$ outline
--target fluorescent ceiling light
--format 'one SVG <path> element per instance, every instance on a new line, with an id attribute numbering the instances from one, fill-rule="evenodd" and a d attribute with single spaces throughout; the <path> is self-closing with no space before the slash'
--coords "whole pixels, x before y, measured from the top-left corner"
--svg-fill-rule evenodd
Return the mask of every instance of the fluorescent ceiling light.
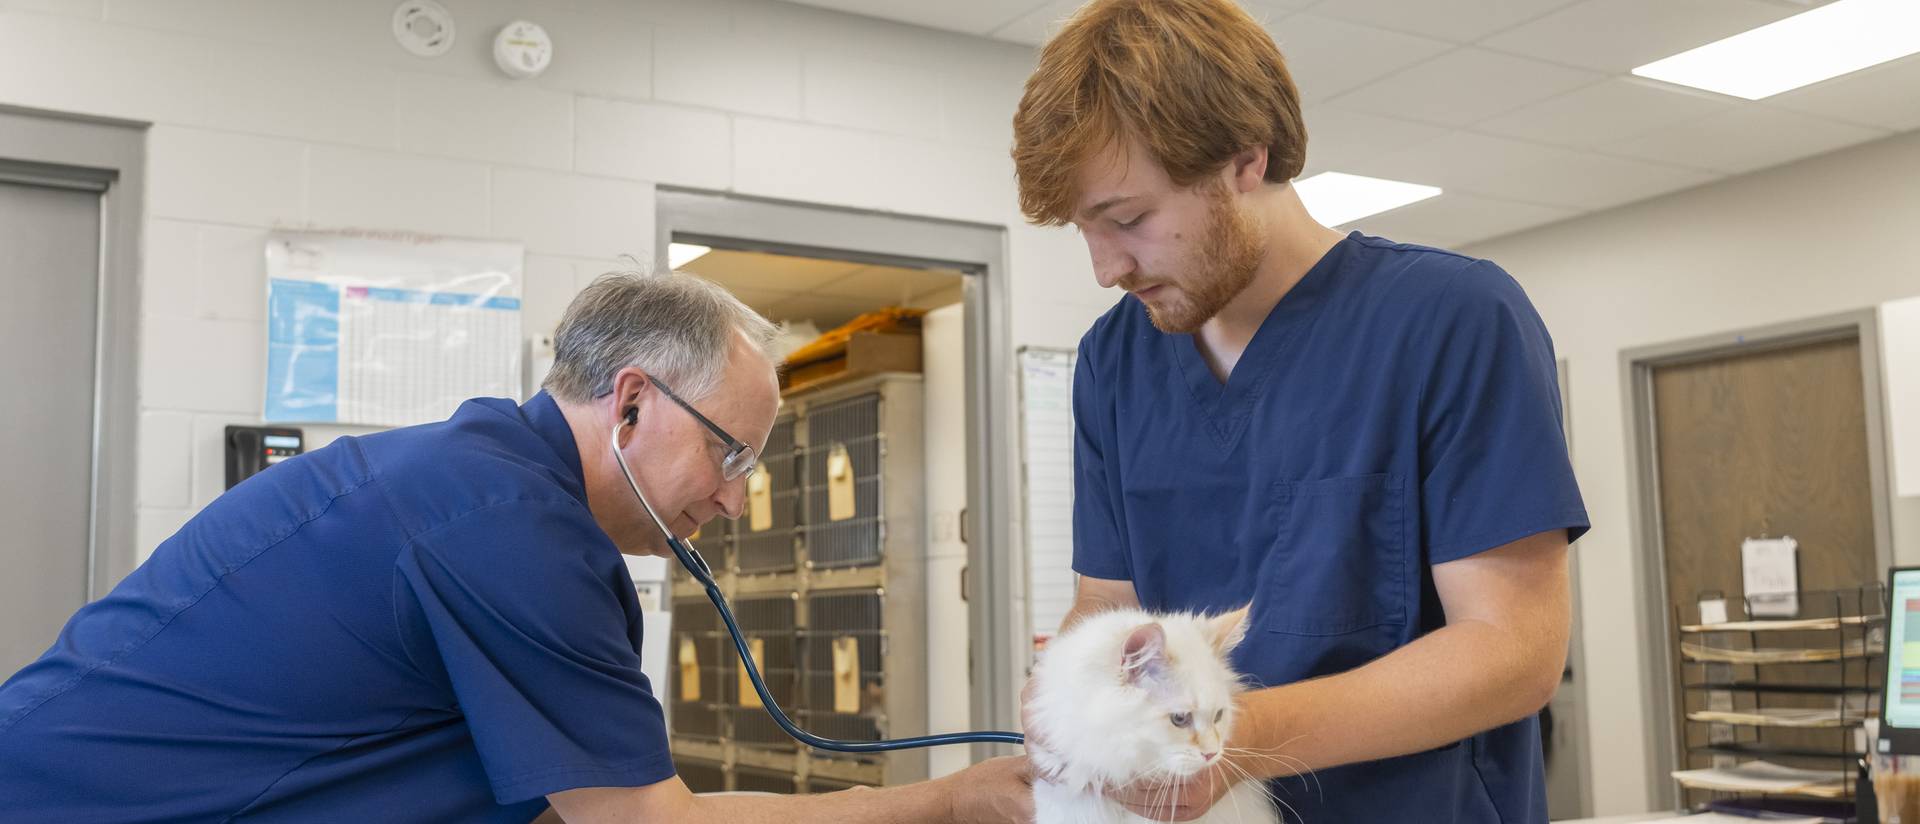
<path id="1" fill-rule="evenodd" d="M 1441 188 L 1398 181 L 1334 172 L 1324 172 L 1296 182 L 1294 186 L 1308 211 L 1317 221 L 1329 227 L 1337 226 L 1442 194 Z"/>
<path id="2" fill-rule="evenodd" d="M 1752 100 L 1756 100 L 1920 52 L 1920 3 L 1915 0 L 1835 0 L 1835 2 L 1633 69 L 1635 75 Z"/>
<path id="3" fill-rule="evenodd" d="M 669 244 L 668 257 L 669 269 L 677 270 L 710 252 L 712 247 L 700 245 L 674 242 Z"/>

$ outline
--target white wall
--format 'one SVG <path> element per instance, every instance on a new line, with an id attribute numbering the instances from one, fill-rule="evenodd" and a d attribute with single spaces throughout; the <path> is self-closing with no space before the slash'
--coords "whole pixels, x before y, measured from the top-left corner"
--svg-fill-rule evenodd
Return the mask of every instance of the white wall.
<path id="1" fill-rule="evenodd" d="M 1648 805 L 1641 679 L 1648 620 L 1634 611 L 1628 491 L 1629 462 L 1619 357 L 1624 349 L 1856 309 L 1920 293 L 1920 132 L 1909 134 L 1471 247 L 1466 251 L 1499 262 L 1521 281 L 1548 324 L 1559 352 L 1569 360 L 1573 455 L 1594 528 L 1576 547 L 1585 625 L 1632 631 L 1586 632 L 1583 668 L 1587 686 L 1596 813 L 1640 812 Z M 1920 499 L 1895 499 L 1893 532 L 1896 560 L 1920 564 Z"/>
<path id="2" fill-rule="evenodd" d="M 446 0 L 459 30 L 452 54 L 428 61 L 401 51 L 388 32 L 393 0 L 0 0 L 0 103 L 153 121 L 140 352 L 139 539 L 142 556 L 223 489 L 221 427 L 258 419 L 263 390 L 263 242 L 269 227 L 361 227 L 524 241 L 528 250 L 525 330 L 550 328 L 573 293 L 622 254 L 652 259 L 654 186 L 688 187 L 1001 225 L 1009 228 L 1013 344 L 1069 345 L 1113 299 L 1094 288 L 1083 246 L 1068 232 L 1031 230 L 1018 217 L 1008 151 L 1011 117 L 1034 54 L 1027 48 L 783 4 L 748 0 Z M 491 65 L 489 43 L 502 24 L 520 16 L 540 22 L 556 40 L 555 64 L 536 81 L 510 82 Z M 310 447 L 344 430 L 310 427 Z"/>

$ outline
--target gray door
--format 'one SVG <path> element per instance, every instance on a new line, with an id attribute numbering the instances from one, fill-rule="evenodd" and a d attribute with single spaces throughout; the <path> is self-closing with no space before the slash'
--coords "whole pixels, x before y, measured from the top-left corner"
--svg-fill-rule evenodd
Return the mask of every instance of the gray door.
<path id="1" fill-rule="evenodd" d="M 9 183 L 0 177 L 0 353 L 0 427 L 0 557 L 4 557 L 4 573 L 0 573 L 0 680 L 32 661 L 49 646 L 68 617 L 86 602 L 89 570 L 97 301 L 101 236 L 99 192 Z"/>

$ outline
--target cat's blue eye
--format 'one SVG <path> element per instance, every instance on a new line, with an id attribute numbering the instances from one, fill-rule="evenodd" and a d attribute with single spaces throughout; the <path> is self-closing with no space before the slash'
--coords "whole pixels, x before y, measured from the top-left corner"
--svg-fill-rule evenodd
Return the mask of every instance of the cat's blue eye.
<path id="1" fill-rule="evenodd" d="M 1179 712 L 1170 714 L 1169 719 L 1171 724 L 1177 728 L 1186 728 L 1192 723 L 1192 714 L 1189 712 Z"/>

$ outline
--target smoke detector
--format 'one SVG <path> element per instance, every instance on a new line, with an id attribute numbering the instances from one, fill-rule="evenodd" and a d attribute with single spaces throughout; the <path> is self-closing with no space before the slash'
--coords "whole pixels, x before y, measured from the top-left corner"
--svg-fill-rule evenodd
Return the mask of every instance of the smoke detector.
<path id="1" fill-rule="evenodd" d="M 540 25 L 524 20 L 517 20 L 504 26 L 495 39 L 493 53 L 497 64 L 503 72 L 517 79 L 526 79 L 536 76 L 545 70 L 551 62 L 553 50 L 552 42 L 546 31 Z"/>

